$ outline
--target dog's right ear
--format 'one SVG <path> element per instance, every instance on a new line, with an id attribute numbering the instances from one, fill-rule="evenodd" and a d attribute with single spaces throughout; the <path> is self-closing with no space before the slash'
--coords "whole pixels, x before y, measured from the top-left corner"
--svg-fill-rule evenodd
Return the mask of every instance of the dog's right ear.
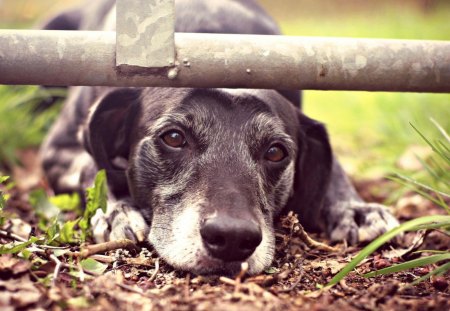
<path id="1" fill-rule="evenodd" d="M 298 119 L 300 127 L 298 142 L 299 149 L 294 180 L 294 193 L 287 205 L 288 210 L 292 210 L 298 214 L 299 218 L 303 225 L 307 230 L 316 230 L 321 229 L 323 222 L 321 218 L 324 199 L 327 191 L 331 173 L 333 157 L 328 135 L 324 125 L 310 118 L 299 112 Z"/>
<path id="2" fill-rule="evenodd" d="M 140 100 L 141 90 L 132 88 L 124 88 L 122 89 L 116 89 L 106 94 L 93 106 L 86 124 L 83 131 L 83 141 L 85 148 L 92 156 L 98 168 L 106 171 L 110 190 L 117 196 L 128 195 L 128 190 L 126 174 L 126 166 L 130 150 L 130 143 L 133 130 L 137 121 L 137 117 L 140 111 Z"/>

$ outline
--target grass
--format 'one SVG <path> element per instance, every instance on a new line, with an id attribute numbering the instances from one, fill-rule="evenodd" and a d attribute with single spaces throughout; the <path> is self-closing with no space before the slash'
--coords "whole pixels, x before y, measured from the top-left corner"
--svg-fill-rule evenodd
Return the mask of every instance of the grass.
<path id="1" fill-rule="evenodd" d="M 42 99 L 49 97 L 50 93 L 43 89 L 36 87 L 9 87 L 0 85 L 0 171 L 6 171 L 14 165 L 18 164 L 15 151 L 19 150 L 39 146 L 43 138 L 50 127 L 59 110 L 60 105 L 56 105 L 44 111 L 39 112 L 38 105 Z"/>
<path id="2" fill-rule="evenodd" d="M 375 251 L 400 233 L 410 231 L 418 231 L 419 229 L 426 229 L 429 227 L 436 228 L 436 224 L 441 228 L 448 228 L 450 225 L 450 215 L 438 215 L 434 216 L 426 216 L 414 219 L 404 223 L 384 234 L 372 242 L 367 246 L 348 264 L 337 274 L 332 279 L 327 285 L 328 288 L 335 285 L 353 270 L 358 264 Z M 408 264 L 401 266 L 397 265 L 396 268 L 387 269 L 388 273 L 402 271 L 410 268 L 435 263 L 432 261 L 436 258 L 432 255 L 421 259 L 423 260 L 419 263 L 410 260 Z M 439 255 L 439 261 L 448 259 L 450 255 L 448 251 L 444 254 Z M 366 273 L 366 277 L 370 277 L 383 274 L 386 270 L 382 272 Z"/>
<path id="3" fill-rule="evenodd" d="M 433 125 L 440 132 L 438 138 L 431 139 L 415 127 L 413 127 L 416 132 L 433 151 L 432 160 L 430 163 L 422 162 L 429 176 L 426 184 L 413 179 L 409 177 L 398 174 L 394 179 L 413 190 L 442 208 L 448 215 L 437 215 L 420 217 L 406 222 L 380 236 L 368 245 L 337 274 L 333 278 L 327 285 L 327 287 L 334 286 L 347 275 L 363 260 L 400 233 L 410 231 L 437 230 L 448 236 L 450 233 L 450 208 L 447 202 L 450 198 L 449 171 L 450 173 L 450 137 L 440 124 L 433 120 Z M 421 252 L 430 254 L 379 270 L 364 274 L 364 277 L 370 277 L 403 271 L 417 267 L 434 265 L 440 262 L 445 262 L 437 267 L 433 267 L 432 271 L 411 283 L 413 285 L 425 280 L 434 275 L 442 275 L 450 271 L 450 249 L 449 247 L 444 251 L 426 250 Z M 436 188 L 437 185 L 443 186 L 443 188 Z"/>
<path id="4" fill-rule="evenodd" d="M 415 124 L 426 136 L 433 137 L 438 131 L 431 125 L 430 118 L 436 119 L 446 131 L 450 130 L 450 94 L 386 93 L 352 92 L 336 92 L 306 91 L 305 96 L 305 110 L 311 117 L 316 118 L 327 124 L 334 147 L 346 169 L 350 174 L 362 177 L 380 177 L 392 172 L 398 159 L 410 146 L 425 143 L 417 140 L 417 136 L 410 123 Z"/>

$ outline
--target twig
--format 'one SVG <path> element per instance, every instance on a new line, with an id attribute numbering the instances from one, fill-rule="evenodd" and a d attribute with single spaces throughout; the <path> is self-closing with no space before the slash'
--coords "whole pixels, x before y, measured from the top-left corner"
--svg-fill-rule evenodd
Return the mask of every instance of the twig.
<path id="1" fill-rule="evenodd" d="M 57 278 L 58 278 L 60 269 L 62 264 L 62 262 L 53 254 L 52 253 L 49 257 L 54 263 L 55 261 L 56 266 L 53 274 L 52 285 L 53 286 L 55 286 Z"/>
<path id="2" fill-rule="evenodd" d="M 226 277 L 221 276 L 219 279 L 222 283 L 234 286 L 234 294 L 238 294 L 241 288 L 242 283 L 242 279 L 248 271 L 249 267 L 249 266 L 248 262 L 243 262 L 241 265 L 241 270 L 234 280 Z"/>
<path id="3" fill-rule="evenodd" d="M 234 286 L 236 285 L 236 281 L 227 277 L 221 276 L 220 278 L 219 276 L 219 281 L 220 281 L 225 284 L 229 285 Z"/>
<path id="4" fill-rule="evenodd" d="M 155 270 L 149 279 L 150 282 L 153 282 L 155 280 L 160 268 L 159 262 L 159 258 L 157 258 L 155 262 Z"/>
<path id="5" fill-rule="evenodd" d="M 237 280 L 241 281 L 242 279 L 248 271 L 249 267 L 249 266 L 248 262 L 242 262 L 241 266 L 241 270 L 236 278 L 236 280 Z"/>
<path id="6" fill-rule="evenodd" d="M 235 279 L 235 286 L 234 293 L 237 294 L 239 293 L 241 287 L 242 279 L 248 271 L 249 267 L 249 266 L 248 262 L 242 262 L 241 266 L 241 270 Z"/>
<path id="7" fill-rule="evenodd" d="M 93 255 L 89 256 L 90 258 L 100 262 L 107 263 L 113 263 L 115 260 L 116 259 L 110 256 L 102 255 L 95 254 L 97 255 Z"/>
<path id="8" fill-rule="evenodd" d="M 116 240 L 98 244 L 90 245 L 86 247 L 80 251 L 79 256 L 82 258 L 86 258 L 90 256 L 95 254 L 124 248 L 127 249 L 132 250 L 136 250 L 137 248 L 136 244 L 132 241 L 127 239 L 123 239 L 121 240 Z"/>
<path id="9" fill-rule="evenodd" d="M 299 275 L 297 279 L 290 287 L 286 289 L 282 289 L 277 292 L 279 293 L 285 293 L 290 292 L 295 289 L 302 280 L 304 273 L 303 262 L 301 262 L 300 265 L 300 271 Z"/>
<path id="10" fill-rule="evenodd" d="M 190 291 L 189 293 L 190 287 L 190 278 L 191 276 L 189 272 L 186 277 L 186 284 L 184 290 L 184 299 L 187 300 L 189 299 Z"/>
<path id="11" fill-rule="evenodd" d="M 258 293 L 267 296 L 265 297 L 269 297 L 272 299 L 277 299 L 277 297 L 257 284 L 255 283 L 241 283 L 239 286 L 241 286 L 241 288 L 245 288 L 250 292 L 254 293 Z M 222 283 L 233 286 L 238 286 L 238 281 L 225 277 L 221 276 L 219 279 Z"/>
<path id="12" fill-rule="evenodd" d="M 131 286 L 121 283 L 116 283 L 116 285 L 131 292 L 138 293 L 136 294 L 144 295 L 144 292 L 139 288 L 135 288 Z"/>
<path id="13" fill-rule="evenodd" d="M 344 278 L 340 280 L 339 284 L 344 291 L 351 294 L 355 294 L 357 291 L 355 289 L 348 286 Z"/>
<path id="14" fill-rule="evenodd" d="M 63 250 L 70 249 L 70 247 L 64 246 L 57 246 L 43 245 L 39 245 L 38 247 L 43 249 L 58 250 Z"/>
<path id="15" fill-rule="evenodd" d="M 305 231 L 303 227 L 300 223 L 299 223 L 295 225 L 298 226 L 298 230 L 296 233 L 299 237 L 309 248 L 316 249 L 328 252 L 334 252 L 338 251 L 338 249 L 317 241 L 316 241 L 309 236 Z"/>
<path id="16" fill-rule="evenodd" d="M 153 266 L 155 265 L 155 261 L 152 260 L 152 258 L 146 258 L 138 257 L 136 258 L 124 258 L 121 260 L 125 261 L 126 264 L 133 265 L 149 266 Z"/>
<path id="17" fill-rule="evenodd" d="M 28 240 L 13 233 L 7 231 L 1 230 L 0 231 L 0 236 L 7 238 L 9 238 L 15 240 L 19 242 L 24 242 L 22 243 L 28 242 Z"/>
<path id="18" fill-rule="evenodd" d="M 79 261 L 77 261 L 77 265 L 79 272 L 79 278 L 80 282 L 84 282 L 85 278 L 85 275 L 84 270 L 81 265 L 81 262 Z"/>

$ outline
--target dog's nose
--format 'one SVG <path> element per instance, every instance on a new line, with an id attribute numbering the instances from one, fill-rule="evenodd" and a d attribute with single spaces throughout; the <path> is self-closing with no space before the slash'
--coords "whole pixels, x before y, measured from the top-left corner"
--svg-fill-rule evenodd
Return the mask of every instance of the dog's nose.
<path id="1" fill-rule="evenodd" d="M 204 222 L 200 230 L 201 235 L 204 244 L 206 248 L 212 256 L 225 261 L 242 261 L 248 258 L 255 250 L 262 240 L 262 236 L 261 231 L 258 225 L 251 221 L 226 217 L 215 217 Z"/>

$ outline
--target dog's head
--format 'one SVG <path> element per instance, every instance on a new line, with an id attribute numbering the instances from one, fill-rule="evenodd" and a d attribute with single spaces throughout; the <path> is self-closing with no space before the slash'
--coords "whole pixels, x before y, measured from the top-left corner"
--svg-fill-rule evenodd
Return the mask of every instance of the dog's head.
<path id="1" fill-rule="evenodd" d="M 129 195 L 150 226 L 149 240 L 161 257 L 177 268 L 198 273 L 233 273 L 240 269 L 241 262 L 248 261 L 250 274 L 260 272 L 272 262 L 275 247 L 274 220 L 284 208 L 294 209 L 307 224 L 314 227 L 329 178 L 331 162 L 331 152 L 326 132 L 321 124 L 308 118 L 276 91 L 258 90 L 140 89 L 114 89 L 102 97 L 93 108 L 85 135 L 87 147 L 99 167 L 107 171 L 111 190 L 118 196 Z"/>

